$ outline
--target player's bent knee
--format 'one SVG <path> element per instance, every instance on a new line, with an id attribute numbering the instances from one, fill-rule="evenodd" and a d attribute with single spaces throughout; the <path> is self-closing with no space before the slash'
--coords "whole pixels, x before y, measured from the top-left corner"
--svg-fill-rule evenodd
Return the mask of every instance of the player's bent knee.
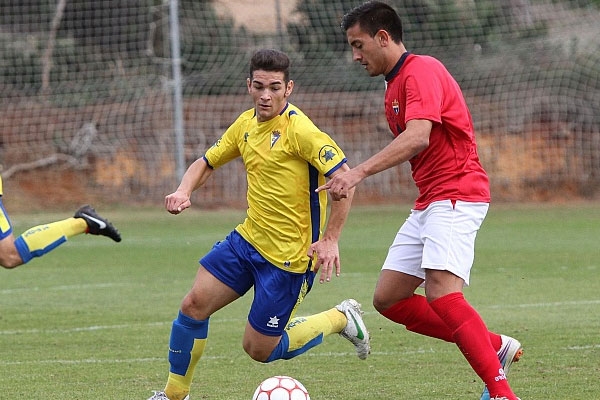
<path id="1" fill-rule="evenodd" d="M 181 310 L 183 314 L 194 319 L 199 320 L 203 320 L 209 317 L 211 315 L 205 315 L 202 305 L 193 295 L 189 294 L 183 299 L 181 306 Z"/>
<path id="2" fill-rule="evenodd" d="M 261 362 L 267 362 L 270 356 L 274 349 L 266 349 L 263 347 L 254 345 L 253 343 L 248 341 L 244 341 L 243 346 L 245 351 L 253 360 Z"/>
<path id="3" fill-rule="evenodd" d="M 21 258 L 17 251 L 16 250 L 13 252 L 8 252 L 1 254 L 0 255 L 0 265 L 3 267 L 7 269 L 11 269 L 16 267 L 22 264 L 23 263 Z"/>
<path id="4" fill-rule="evenodd" d="M 391 307 L 395 302 L 388 298 L 384 296 L 379 295 L 375 292 L 373 299 L 373 307 L 380 313 L 381 313 Z"/>

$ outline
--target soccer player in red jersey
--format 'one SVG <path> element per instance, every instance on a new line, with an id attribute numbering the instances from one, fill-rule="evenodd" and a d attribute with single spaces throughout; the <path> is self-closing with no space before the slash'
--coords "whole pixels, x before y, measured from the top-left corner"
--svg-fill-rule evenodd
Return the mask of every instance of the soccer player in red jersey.
<path id="1" fill-rule="evenodd" d="M 399 15 L 388 5 L 374 0 L 350 10 L 342 19 L 342 27 L 352 48 L 354 60 L 361 63 L 371 76 L 383 75 L 386 81 L 385 110 L 389 126 L 395 137 L 389 145 L 358 166 L 336 176 L 317 190 L 328 190 L 335 201 L 345 198 L 351 189 L 367 177 L 407 161 L 411 164 L 412 174 L 419 191 L 414 208 L 398 232 L 385 261 L 374 294 L 373 305 L 382 315 L 414 332 L 455 343 L 486 386 L 481 399 L 517 400 L 506 379 L 507 368 L 522 355 L 521 345 L 516 339 L 490 332 L 477 312 L 464 298 L 462 290 L 468 283 L 474 256 L 475 237 L 486 215 L 490 200 L 488 177 L 479 160 L 471 116 L 459 86 L 440 61 L 432 57 L 410 54 L 402 43 L 402 25 Z M 425 287 L 425 297 L 414 293 L 419 285 Z"/>

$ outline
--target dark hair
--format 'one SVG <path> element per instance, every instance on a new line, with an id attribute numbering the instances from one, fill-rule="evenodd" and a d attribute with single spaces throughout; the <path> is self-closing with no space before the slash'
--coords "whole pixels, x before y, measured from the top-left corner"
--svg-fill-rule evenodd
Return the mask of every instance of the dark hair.
<path id="1" fill-rule="evenodd" d="M 255 51 L 250 61 L 250 67 L 249 71 L 250 75 L 250 79 L 252 79 L 254 71 L 259 70 L 280 72 L 284 72 L 284 80 L 287 84 L 289 80 L 289 73 L 290 61 L 287 55 L 280 51 L 272 49 L 263 49 Z"/>
<path id="2" fill-rule="evenodd" d="M 394 42 L 399 43 L 402 41 L 403 32 L 400 18 L 396 11 L 391 6 L 379 1 L 369 1 L 354 8 L 343 16 L 341 24 L 341 28 L 345 32 L 354 25 L 358 23 L 361 29 L 367 33 L 373 38 L 378 31 L 382 29 L 388 32 Z"/>

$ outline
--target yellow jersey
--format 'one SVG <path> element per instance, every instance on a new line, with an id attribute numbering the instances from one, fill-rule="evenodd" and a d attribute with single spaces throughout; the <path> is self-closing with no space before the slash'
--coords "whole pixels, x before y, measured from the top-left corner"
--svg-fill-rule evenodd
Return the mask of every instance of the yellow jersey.
<path id="1" fill-rule="evenodd" d="M 2 179 L 0 175 L 0 196 L 4 195 L 3 194 L 2 187 Z"/>
<path id="2" fill-rule="evenodd" d="M 325 191 L 315 193 L 316 188 L 325 183 L 325 179 L 347 161 L 344 153 L 328 135 L 317 128 L 300 109 L 288 103 L 278 116 L 264 122 L 258 122 L 254 108 L 242 113 L 215 144 L 206 152 L 204 158 L 210 167 L 215 169 L 232 160 L 241 156 L 247 172 L 248 189 L 247 194 L 248 209 L 246 219 L 235 228 L 264 258 L 279 268 L 296 273 L 304 273 L 310 265 L 310 260 L 306 253 L 311 243 L 320 239 L 326 218 L 327 195 Z"/>

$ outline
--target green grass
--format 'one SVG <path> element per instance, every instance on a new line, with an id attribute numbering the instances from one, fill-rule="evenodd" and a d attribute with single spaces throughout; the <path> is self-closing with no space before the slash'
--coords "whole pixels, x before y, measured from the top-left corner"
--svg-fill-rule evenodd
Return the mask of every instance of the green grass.
<path id="1" fill-rule="evenodd" d="M 194 278 L 198 259 L 243 218 L 242 211 L 188 212 L 176 217 L 157 209 L 104 211 L 121 231 L 124 239 L 119 245 L 105 238 L 76 237 L 50 254 L 14 270 L 0 270 L 0 399 L 147 399 L 151 389 L 162 389 L 168 372 L 167 351 L 171 322 Z M 525 346 L 525 355 L 508 376 L 514 390 L 522 399 L 587 399 L 598 398 L 600 364 L 600 205 L 515 207 L 493 205 L 477 239 L 476 260 L 466 297 L 479 311 L 491 330 L 517 337 Z M 371 296 L 387 249 L 407 213 L 408 206 L 354 208 L 341 240 L 342 276 L 328 284 L 316 284 L 298 314 L 313 314 L 337 304 L 342 298 L 355 297 L 364 305 L 366 322 L 373 336 L 372 353 L 367 361 L 357 360 L 349 343 L 336 336 L 326 338 L 323 344 L 297 359 L 264 365 L 251 360 L 243 351 L 241 341 L 252 293 L 215 314 L 211 319 L 209 340 L 204 356 L 196 370 L 191 398 L 249 400 L 257 384 L 268 376 L 285 373 L 303 382 L 315 400 L 341 399 L 479 399 L 482 385 L 454 345 L 413 334 L 381 317 L 371 306 Z M 17 234 L 35 224 L 63 218 L 65 214 L 10 215 Z"/>

